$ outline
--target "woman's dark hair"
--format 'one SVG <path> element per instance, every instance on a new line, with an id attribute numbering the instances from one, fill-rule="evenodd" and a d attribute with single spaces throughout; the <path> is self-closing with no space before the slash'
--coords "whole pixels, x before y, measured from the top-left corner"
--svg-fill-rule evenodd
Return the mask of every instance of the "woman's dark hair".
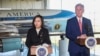
<path id="1" fill-rule="evenodd" d="M 33 19 L 32 24 L 33 28 L 36 28 L 34 24 L 36 18 L 40 18 L 40 19 L 42 23 L 41 28 L 45 27 L 44 26 L 44 18 L 40 15 L 36 15 Z"/>

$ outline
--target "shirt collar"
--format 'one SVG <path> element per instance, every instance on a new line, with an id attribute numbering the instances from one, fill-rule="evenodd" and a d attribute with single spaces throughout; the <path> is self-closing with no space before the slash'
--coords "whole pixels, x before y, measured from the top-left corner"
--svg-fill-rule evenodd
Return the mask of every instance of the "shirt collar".
<path id="1" fill-rule="evenodd" d="M 83 18 L 81 16 L 81 18 L 77 17 L 78 22 L 80 18 L 81 21 L 81 23 Z"/>

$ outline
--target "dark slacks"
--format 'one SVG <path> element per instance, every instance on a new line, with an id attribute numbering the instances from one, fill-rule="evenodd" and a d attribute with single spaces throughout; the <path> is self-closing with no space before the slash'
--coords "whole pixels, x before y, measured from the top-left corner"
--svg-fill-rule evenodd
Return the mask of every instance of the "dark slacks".
<path id="1" fill-rule="evenodd" d="M 84 51 L 84 52 L 72 53 L 74 52 L 69 52 L 70 56 L 90 56 L 90 51 Z"/>

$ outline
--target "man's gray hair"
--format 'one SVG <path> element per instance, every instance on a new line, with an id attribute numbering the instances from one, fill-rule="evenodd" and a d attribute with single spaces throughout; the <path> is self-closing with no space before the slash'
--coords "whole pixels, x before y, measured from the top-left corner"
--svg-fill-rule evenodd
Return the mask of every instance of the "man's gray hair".
<path id="1" fill-rule="evenodd" d="M 75 8 L 79 6 L 81 6 L 84 10 L 84 5 L 80 3 L 76 4 Z"/>

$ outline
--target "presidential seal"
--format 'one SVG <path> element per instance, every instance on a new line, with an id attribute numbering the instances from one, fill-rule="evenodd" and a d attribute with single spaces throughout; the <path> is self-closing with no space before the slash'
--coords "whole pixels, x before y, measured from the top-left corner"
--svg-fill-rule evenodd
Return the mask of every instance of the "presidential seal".
<path id="1" fill-rule="evenodd" d="M 94 48 L 96 46 L 97 42 L 95 38 L 93 37 L 89 37 L 85 40 L 85 44 L 87 48 Z"/>
<path id="2" fill-rule="evenodd" d="M 48 55 L 48 51 L 46 47 L 41 46 L 37 48 L 36 51 L 36 56 L 47 56 Z"/>
<path id="3" fill-rule="evenodd" d="M 54 27 L 55 30 L 59 30 L 61 26 L 60 24 L 56 24 Z"/>

